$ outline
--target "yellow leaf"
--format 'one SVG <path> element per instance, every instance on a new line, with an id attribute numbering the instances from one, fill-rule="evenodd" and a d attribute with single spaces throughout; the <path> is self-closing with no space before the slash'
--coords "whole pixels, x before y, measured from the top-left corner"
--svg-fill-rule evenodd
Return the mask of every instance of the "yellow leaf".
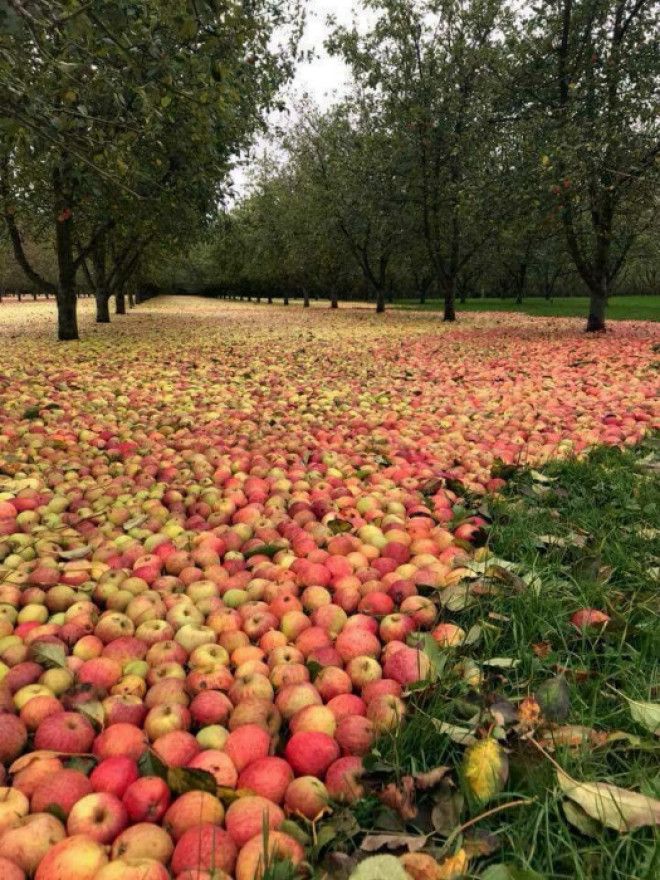
<path id="1" fill-rule="evenodd" d="M 489 738 L 475 743 L 466 750 L 463 763 L 463 771 L 465 779 L 471 792 L 481 801 L 487 801 L 500 791 L 501 791 L 508 777 L 508 759 L 502 747 L 493 739 Z"/>
<path id="2" fill-rule="evenodd" d="M 609 828 L 622 832 L 649 825 L 660 825 L 660 801 L 635 792 L 605 783 L 580 783 L 558 768 L 557 779 L 560 787 L 565 795 L 580 806 L 590 816 Z"/>

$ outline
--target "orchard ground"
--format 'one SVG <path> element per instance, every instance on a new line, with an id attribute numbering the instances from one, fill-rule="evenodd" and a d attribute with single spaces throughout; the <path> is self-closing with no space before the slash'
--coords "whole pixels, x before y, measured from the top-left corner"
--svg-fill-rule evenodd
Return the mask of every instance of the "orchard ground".
<path id="1" fill-rule="evenodd" d="M 108 650 L 112 625 L 97 622 L 97 610 L 138 633 L 144 593 L 162 592 L 157 603 L 188 657 L 168 670 L 194 692 L 196 635 L 175 609 L 180 590 L 194 598 L 194 614 L 222 645 L 218 595 L 239 607 L 264 600 L 248 637 L 270 662 L 276 644 L 262 640 L 261 624 L 271 625 L 302 654 L 310 679 L 330 660 L 351 670 L 352 691 L 364 697 L 371 730 L 368 748 L 341 747 L 363 758 L 366 774 L 334 792 L 358 798 L 312 823 L 294 815 L 281 830 L 301 842 L 317 876 L 348 876 L 366 853 L 424 849 L 436 862 L 409 855 L 403 863 L 411 878 L 652 878 L 658 867 L 652 825 L 660 823 L 657 688 L 658 466 L 653 430 L 660 423 L 657 390 L 659 329 L 653 323 L 618 321 L 604 337 L 585 336 L 580 319 L 538 319 L 519 314 L 466 314 L 451 327 L 430 313 L 253 305 L 174 297 L 150 301 L 108 326 L 93 324 L 91 302 L 81 301 L 81 342 L 55 343 L 53 303 L 0 304 L 0 554 L 0 670 L 15 685 L 24 681 L 13 667 L 55 663 L 54 649 L 64 651 L 63 669 L 44 671 L 43 687 L 71 711 L 80 706 L 76 689 L 60 691 L 62 672 L 102 688 L 93 659 L 76 646 L 76 624 L 58 606 L 65 593 L 49 594 L 53 569 L 90 611 L 81 615 Z M 350 668 L 350 646 L 331 647 L 338 618 L 323 626 L 325 604 L 375 619 L 378 646 L 358 653 L 380 655 L 384 676 L 403 686 L 403 704 L 385 695 L 367 701 L 360 670 Z M 309 758 L 289 744 L 309 730 L 276 696 L 276 705 L 296 733 L 284 726 L 270 745 L 301 774 Z M 245 684 L 262 687 L 271 666 L 238 672 L 233 652 L 228 675 L 216 687 L 229 694 L 234 719 Z M 276 595 L 285 588 L 297 595 L 314 626 L 289 635 Z M 50 723 L 20 709 L 31 736 L 17 751 L 55 747 Z M 153 717 L 146 727 L 151 750 L 168 763 L 179 763 L 182 744 L 167 740 Z M 420 684 L 391 647 L 407 637 L 422 636 L 413 655 L 426 672 Z M 113 698 L 100 693 L 85 717 L 98 726 L 112 722 Z M 107 687 L 142 694 L 137 666 Z M 332 634 L 308 645 L 303 635 L 312 629 Z M 604 781 L 625 790 L 623 795 L 589 787 Z M 177 845 L 170 873 L 190 856 Z M 291 868 L 270 869 L 269 880 L 293 876 Z M 176 711 L 184 732 L 200 726 Z M 160 685 L 152 668 L 143 672 L 151 689 Z M 327 547 L 342 560 L 325 569 Z M 171 553 L 186 564 L 162 569 Z M 18 755 L 4 745 L 7 771 Z M 108 746 L 95 737 L 97 760 Z M 328 716 L 310 720 L 327 731 Z M 34 648 L 50 639 L 50 655 Z M 148 776 L 163 769 L 154 758 Z M 218 541 L 204 546 L 212 528 Z"/>

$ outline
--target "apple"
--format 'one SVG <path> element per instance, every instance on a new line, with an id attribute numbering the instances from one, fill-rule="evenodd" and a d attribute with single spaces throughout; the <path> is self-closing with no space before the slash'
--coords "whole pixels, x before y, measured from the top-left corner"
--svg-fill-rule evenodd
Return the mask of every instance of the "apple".
<path id="1" fill-rule="evenodd" d="M 377 734 L 373 721 L 362 715 L 349 715 L 342 718 L 338 723 L 335 734 L 335 738 L 341 750 L 343 755 L 353 755 L 362 756 L 369 752 Z"/>
<path id="2" fill-rule="evenodd" d="M 323 701 L 327 702 L 338 695 L 351 693 L 353 686 L 352 678 L 348 669 L 346 671 L 337 667 L 328 666 L 322 669 L 315 678 L 314 685 Z"/>
<path id="3" fill-rule="evenodd" d="M 252 762 L 268 755 L 271 743 L 270 735 L 258 724 L 246 724 L 236 728 L 230 733 L 225 744 L 224 749 L 239 773 Z"/>
<path id="4" fill-rule="evenodd" d="M 100 762 L 92 771 L 89 777 L 92 789 L 97 792 L 105 792 L 122 798 L 129 785 L 137 780 L 139 775 L 137 764 L 132 758 L 123 755 L 108 758 Z"/>
<path id="5" fill-rule="evenodd" d="M 226 723 L 233 709 L 233 705 L 230 699 L 223 693 L 216 691 L 199 692 L 193 699 L 190 705 L 190 715 L 195 724 L 204 726 L 216 724 L 222 725 Z"/>
<path id="6" fill-rule="evenodd" d="M 31 798 L 31 812 L 40 813 L 45 811 L 52 806 L 58 807 L 65 816 L 69 815 L 74 805 L 83 798 L 92 793 L 94 789 L 90 780 L 84 773 L 73 769 L 60 769 L 37 785 Z"/>
<path id="7" fill-rule="evenodd" d="M 192 720 L 190 711 L 183 705 L 166 703 L 155 706 L 149 710 L 142 726 L 149 739 L 153 742 L 164 735 L 173 731 L 184 731 L 189 729 Z"/>
<path id="8" fill-rule="evenodd" d="M 103 792 L 99 793 L 94 792 L 85 796 L 76 802 L 69 813 L 67 820 L 67 832 L 69 836 L 83 835 L 98 843 L 105 844 L 110 844 L 127 825 L 129 820 L 129 815 L 122 801 L 114 795 Z"/>
<path id="9" fill-rule="evenodd" d="M 332 737 L 334 735 L 337 723 L 336 719 L 332 711 L 325 706 L 312 705 L 304 708 L 297 713 L 290 719 L 289 726 L 289 730 L 293 733 L 308 731 L 319 731 L 327 734 Z"/>
<path id="10" fill-rule="evenodd" d="M 93 755 L 102 760 L 108 758 L 122 755 L 137 761 L 148 747 L 148 742 L 145 734 L 140 728 L 133 724 L 120 722 L 112 725 L 97 736 L 93 745 Z"/>
<path id="11" fill-rule="evenodd" d="M 275 704 L 284 719 L 288 720 L 299 711 L 309 705 L 321 705 L 323 701 L 317 689 L 310 682 L 299 683 L 301 684 L 290 685 L 286 685 L 280 689 L 275 700 Z"/>
<path id="12" fill-rule="evenodd" d="M 262 699 L 254 699 L 248 698 L 238 703 L 233 709 L 229 718 L 228 727 L 232 731 L 247 724 L 256 724 L 261 727 L 272 736 L 280 730 L 282 723 L 282 718 L 279 711 L 272 702 Z"/>
<path id="13" fill-rule="evenodd" d="M 10 714 L 5 713 L 0 715 L 0 764 L 10 764 L 20 755 L 26 744 L 28 735 L 28 731 L 24 722 L 19 718 Z"/>
<path id="14" fill-rule="evenodd" d="M 274 756 L 267 756 L 259 759 L 249 764 L 238 777 L 237 788 L 242 789 L 247 789 L 278 804 L 282 802 L 287 788 L 293 778 L 292 768 L 287 761 L 280 757 Z"/>
<path id="15" fill-rule="evenodd" d="M 95 880 L 99 872 L 108 861 L 104 847 L 89 836 L 80 834 L 68 837 L 51 847 L 39 864 L 35 876 L 35 880 L 66 880 L 66 878 L 75 878 L 75 880 Z"/>
<path id="16" fill-rule="evenodd" d="M 382 669 L 380 663 L 371 656 L 360 655 L 350 659 L 347 664 L 346 671 L 354 687 L 360 690 L 370 683 L 376 681 L 382 677 Z"/>
<path id="17" fill-rule="evenodd" d="M 187 870 L 199 868 L 206 870 L 218 870 L 233 874 L 237 856 L 237 849 L 230 835 L 224 829 L 209 823 L 203 823 L 192 827 L 185 832 L 177 842 L 171 862 L 171 870 L 177 875 Z"/>
<path id="18" fill-rule="evenodd" d="M 113 860 L 120 859 L 132 860 L 137 859 L 154 859 L 165 865 L 169 863 L 174 847 L 171 837 L 167 830 L 151 822 L 145 822 L 130 825 L 116 837 L 112 845 L 111 856 Z"/>
<path id="19" fill-rule="evenodd" d="M 394 680 L 401 685 L 409 685 L 428 678 L 431 671 L 431 662 L 427 654 L 415 648 L 406 647 L 390 655 L 385 661 L 383 670 L 386 677 Z"/>
<path id="20" fill-rule="evenodd" d="M 364 788 L 358 781 L 363 772 L 362 759 L 356 756 L 346 756 L 338 759 L 331 764 L 326 772 L 325 783 L 329 796 L 338 801 L 352 802 L 364 796 Z"/>
<path id="21" fill-rule="evenodd" d="M 230 756 L 223 751 L 215 749 L 206 749 L 198 754 L 189 762 L 188 766 L 194 769 L 199 769 L 207 771 L 213 775 L 218 786 L 230 788 L 235 788 L 238 778 L 238 772 Z"/>
<path id="22" fill-rule="evenodd" d="M 45 717 L 35 732 L 34 743 L 36 749 L 72 754 L 90 752 L 95 738 L 95 732 L 90 722 L 82 715 L 72 712 L 61 712 L 61 713 Z"/>
<path id="23" fill-rule="evenodd" d="M 224 746 L 230 732 L 225 728 L 219 725 L 209 725 L 200 729 L 196 734 L 196 738 L 202 750 L 221 750 Z"/>
<path id="24" fill-rule="evenodd" d="M 353 658 L 361 656 L 368 656 L 378 659 L 381 649 L 381 643 L 376 635 L 360 627 L 350 627 L 345 626 L 337 637 L 335 644 L 336 649 L 344 662 L 347 663 Z"/>
<path id="25" fill-rule="evenodd" d="M 323 782 L 313 776 L 300 776 L 292 781 L 286 789 L 284 800 L 285 809 L 288 814 L 301 816 L 310 821 L 315 821 L 329 809 L 329 793 Z"/>
<path id="26" fill-rule="evenodd" d="M 66 837 L 66 832 L 62 823 L 51 814 L 38 812 L 21 819 L 16 827 L 6 830 L 0 838 L 0 857 L 6 859 L 20 867 L 27 875 L 32 876 L 49 849 Z"/>
<path id="27" fill-rule="evenodd" d="M 0 836 L 9 828 L 15 827 L 19 824 L 19 820 L 28 814 L 30 807 L 29 799 L 19 790 L 6 787 L 0 787 Z"/>
<path id="28" fill-rule="evenodd" d="M 268 836 L 267 852 L 263 834 L 259 833 L 249 840 L 242 848 L 236 861 L 235 880 L 262 880 L 266 865 L 276 865 L 278 861 L 285 861 L 297 866 L 304 860 L 304 850 L 300 843 L 289 835 L 279 831 L 271 831 Z"/>
<path id="29" fill-rule="evenodd" d="M 3 857 L 0 856 L 0 877 L 3 880 L 25 880 L 25 874 L 21 868 L 16 864 Z"/>
<path id="30" fill-rule="evenodd" d="M 230 804 L 226 815 L 225 826 L 227 831 L 239 850 L 250 839 L 261 832 L 266 824 L 269 830 L 277 830 L 284 820 L 284 814 L 280 807 L 266 798 L 256 795 L 243 797 Z"/>
<path id="31" fill-rule="evenodd" d="M 170 874 L 160 862 L 155 860 L 146 858 L 130 859 L 121 858 L 113 861 L 101 868 L 95 880 L 169 880 Z"/>
<path id="32" fill-rule="evenodd" d="M 121 801 L 128 817 L 132 823 L 153 822 L 158 824 L 166 812 L 170 803 L 170 791 L 164 780 L 155 776 L 144 776 L 134 781 L 126 788 Z"/>
<path id="33" fill-rule="evenodd" d="M 341 719 L 349 715 L 366 715 L 366 706 L 363 699 L 354 694 L 341 694 L 328 701 L 327 706 L 333 713 L 338 723 Z"/>
<path id="34" fill-rule="evenodd" d="M 212 794 L 202 791 L 189 791 L 177 798 L 169 807 L 164 817 L 163 826 L 170 835 L 174 841 L 178 841 L 185 832 L 196 825 L 207 823 L 222 825 L 225 814 L 224 808 L 220 800 Z"/>
<path id="35" fill-rule="evenodd" d="M 312 731 L 295 733 L 290 737 L 285 748 L 284 754 L 296 776 L 312 775 L 322 779 L 330 764 L 340 756 L 340 749 L 335 739 L 325 733 Z"/>
<path id="36" fill-rule="evenodd" d="M 377 733 L 381 733 L 393 730 L 400 724 L 405 712 L 405 705 L 400 698 L 390 694 L 385 694 L 372 699 L 367 706 L 367 718 L 372 722 Z"/>

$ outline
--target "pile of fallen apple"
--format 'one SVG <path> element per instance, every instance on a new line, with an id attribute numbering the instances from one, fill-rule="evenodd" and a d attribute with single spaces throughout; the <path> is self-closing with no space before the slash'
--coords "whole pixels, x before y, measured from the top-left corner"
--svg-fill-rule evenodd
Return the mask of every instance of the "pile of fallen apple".
<path id="1" fill-rule="evenodd" d="M 355 498 L 341 479 L 326 468 L 326 480 L 305 489 L 303 474 L 215 473 L 235 508 L 229 520 L 212 527 L 217 486 L 189 497 L 158 482 L 142 503 L 143 516 L 128 522 L 119 502 L 97 517 L 86 514 L 84 493 L 52 491 L 33 478 L 4 479 L 0 493 L 0 784 L 0 879 L 11 880 L 35 876 L 38 880 L 131 878 L 196 880 L 227 875 L 246 880 L 259 876 L 265 862 L 263 824 L 269 825 L 268 850 L 299 864 L 305 858 L 300 842 L 280 829 L 287 816 L 316 820 L 338 803 L 360 798 L 362 758 L 379 735 L 405 722 L 404 688 L 429 674 L 429 657 L 405 641 L 416 630 L 429 630 L 441 646 L 462 640 L 463 631 L 450 623 L 439 623 L 436 605 L 418 592 L 418 584 L 441 587 L 460 579 L 469 539 L 480 523 L 467 521 L 453 532 L 442 526 L 456 497 L 438 483 L 432 496 L 401 488 Z M 171 528 L 173 515 L 201 519 L 205 528 Z M 328 510 L 331 496 L 356 525 L 353 534 L 341 533 L 349 521 Z M 60 530 L 42 525 L 55 510 L 62 519 Z M 114 486 L 109 478 L 103 491 L 112 498 Z"/>

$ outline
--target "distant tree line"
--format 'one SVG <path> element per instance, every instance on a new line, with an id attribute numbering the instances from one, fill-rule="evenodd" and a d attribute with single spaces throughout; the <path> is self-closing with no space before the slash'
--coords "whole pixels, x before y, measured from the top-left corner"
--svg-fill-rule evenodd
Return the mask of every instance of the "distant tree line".
<path id="1" fill-rule="evenodd" d="M 327 47 L 348 62 L 354 76 L 350 95 L 325 113 L 303 101 L 289 132 L 277 142 L 256 171 L 250 194 L 217 221 L 214 229 L 181 260 L 161 268 L 187 287 L 208 285 L 226 295 L 258 297 L 309 297 L 369 299 L 380 312 L 392 298 L 443 299 L 445 321 L 455 320 L 455 303 L 468 297 L 590 295 L 587 330 L 603 330 L 610 293 L 658 293 L 660 126 L 656 107 L 660 77 L 657 59 L 660 6 L 650 0 L 544 0 L 516 8 L 505 0 L 363 0 L 375 18 L 368 32 L 335 27 Z"/>

